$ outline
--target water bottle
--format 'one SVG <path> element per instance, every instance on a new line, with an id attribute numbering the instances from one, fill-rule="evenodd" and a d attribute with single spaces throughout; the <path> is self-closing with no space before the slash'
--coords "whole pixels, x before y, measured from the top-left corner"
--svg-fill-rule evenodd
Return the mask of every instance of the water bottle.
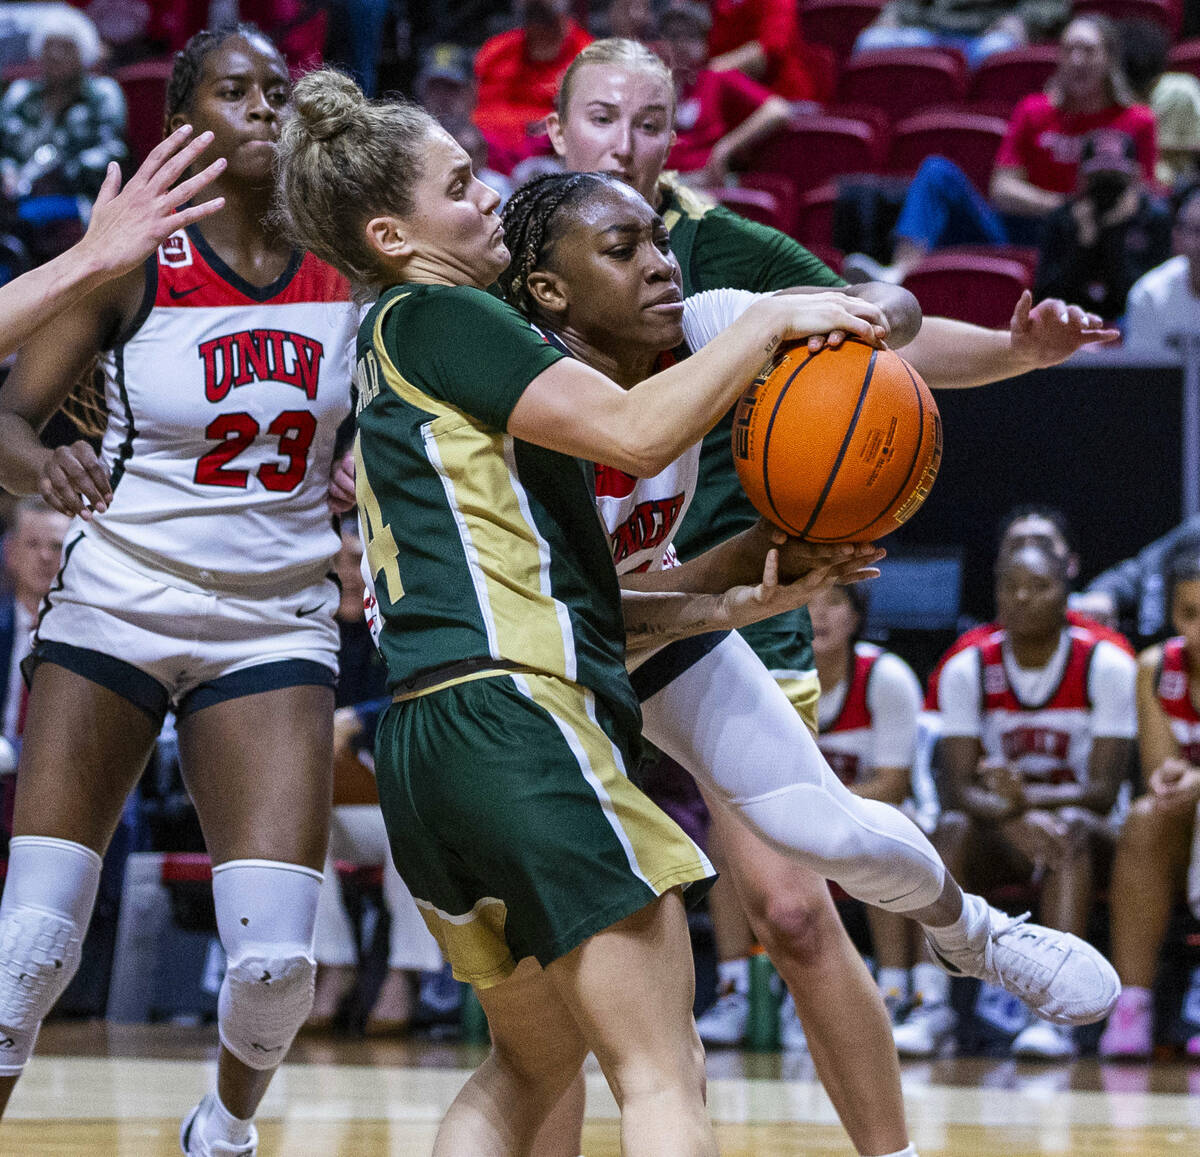
<path id="1" fill-rule="evenodd" d="M 749 972 L 749 1005 L 746 1038 L 746 1046 L 749 1051 L 758 1052 L 779 1051 L 779 1012 L 780 998 L 773 965 L 763 950 L 758 947 L 750 957 Z"/>

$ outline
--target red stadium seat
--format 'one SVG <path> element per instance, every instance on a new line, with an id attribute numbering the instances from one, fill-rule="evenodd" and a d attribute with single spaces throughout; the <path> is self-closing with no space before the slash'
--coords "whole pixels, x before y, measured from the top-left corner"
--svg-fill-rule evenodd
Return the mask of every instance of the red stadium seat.
<path id="1" fill-rule="evenodd" d="M 790 222 L 785 218 L 778 198 L 767 190 L 743 187 L 723 188 L 706 189 L 705 192 L 720 204 L 744 217 L 787 233 L 789 229 Z"/>
<path id="2" fill-rule="evenodd" d="M 739 185 L 744 188 L 764 191 L 770 193 L 776 200 L 781 218 L 786 224 L 785 232 L 793 236 L 796 220 L 798 196 L 795 184 L 790 178 L 780 173 L 750 170 L 738 173 Z"/>
<path id="3" fill-rule="evenodd" d="M 937 252 L 930 255 L 905 279 L 904 286 L 916 296 L 926 316 L 946 316 L 991 328 L 1007 328 L 1020 293 L 1031 286 L 1032 278 L 1025 266 L 1017 261 L 1005 258 L 981 256 L 977 253 L 959 254 Z"/>
<path id="4" fill-rule="evenodd" d="M 128 142 L 135 163 L 140 163 L 151 149 L 162 139 L 163 133 L 166 91 L 173 64 L 170 59 L 139 62 L 117 70 L 114 75 L 125 96 L 128 113 Z"/>
<path id="5" fill-rule="evenodd" d="M 805 245 L 830 245 L 832 241 L 834 213 L 838 192 L 837 185 L 827 184 L 807 192 L 801 197 L 794 236 Z"/>
<path id="6" fill-rule="evenodd" d="M 1056 45 L 1033 45 L 1009 51 L 993 54 L 980 63 L 973 74 L 969 92 L 971 103 L 1006 116 L 1023 97 L 1042 90 L 1057 68 L 1059 51 Z"/>
<path id="7" fill-rule="evenodd" d="M 965 63 L 959 54 L 940 49 L 905 48 L 871 50 L 854 55 L 844 66 L 838 88 L 838 103 L 871 105 L 884 111 L 893 122 L 918 111 L 936 105 L 955 105 L 965 101 L 967 87 Z"/>
<path id="8" fill-rule="evenodd" d="M 775 134 L 757 148 L 754 163 L 755 170 L 781 174 L 790 178 L 800 193 L 827 183 L 834 177 L 842 174 L 878 171 L 883 159 L 882 143 L 871 124 L 859 120 L 817 114 L 795 118 L 789 127 Z"/>
<path id="9" fill-rule="evenodd" d="M 1168 68 L 1172 71 L 1187 72 L 1200 78 L 1200 39 L 1191 39 L 1177 44 L 1171 49 Z"/>
<path id="10" fill-rule="evenodd" d="M 904 120 L 896 126 L 889 153 L 888 168 L 897 173 L 912 174 L 927 156 L 935 154 L 946 157 L 960 166 L 978 189 L 987 189 L 995 156 L 1006 130 L 1006 122 L 1000 118 L 967 111 L 949 109 L 924 112 Z"/>
<path id="11" fill-rule="evenodd" d="M 1177 7 L 1168 0 L 1075 0 L 1073 8 L 1075 14 L 1098 13 L 1106 16 L 1115 21 L 1132 20 L 1144 20 L 1158 23 L 1173 36 L 1178 34 L 1181 23 L 1182 7 Z"/>
<path id="12" fill-rule="evenodd" d="M 826 45 L 832 49 L 839 63 L 847 59 L 860 32 L 877 19 L 883 6 L 883 0 L 801 0 L 799 16 L 803 38 L 807 43 Z"/>
<path id="13" fill-rule="evenodd" d="M 966 243 L 960 245 L 944 246 L 937 251 L 939 255 L 964 255 L 973 257 L 998 258 L 1017 262 L 1025 268 L 1031 282 L 1035 277 L 1041 251 L 1035 246 L 1027 246 L 1008 244 L 995 245 L 984 243 Z"/>

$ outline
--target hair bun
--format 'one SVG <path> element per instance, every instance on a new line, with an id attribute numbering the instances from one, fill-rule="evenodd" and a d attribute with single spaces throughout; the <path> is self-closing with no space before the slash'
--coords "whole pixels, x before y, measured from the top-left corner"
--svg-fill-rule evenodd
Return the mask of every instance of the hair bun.
<path id="1" fill-rule="evenodd" d="M 307 134 L 315 140 L 324 141 L 336 136 L 357 124 L 368 104 L 367 98 L 359 87 L 349 76 L 332 69 L 323 69 L 301 77 L 293 91 L 293 107 Z"/>

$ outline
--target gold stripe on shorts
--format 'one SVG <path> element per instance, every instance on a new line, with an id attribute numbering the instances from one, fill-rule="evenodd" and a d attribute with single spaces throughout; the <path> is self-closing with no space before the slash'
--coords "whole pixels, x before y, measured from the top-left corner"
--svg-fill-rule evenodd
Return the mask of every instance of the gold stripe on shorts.
<path id="1" fill-rule="evenodd" d="M 512 974 L 516 966 L 505 939 L 505 927 L 508 910 L 503 900 L 493 897 L 483 897 L 466 914 L 454 915 L 443 911 L 428 901 L 414 897 L 421 915 L 446 959 L 451 963 L 454 978 L 483 988 L 498 983 Z"/>

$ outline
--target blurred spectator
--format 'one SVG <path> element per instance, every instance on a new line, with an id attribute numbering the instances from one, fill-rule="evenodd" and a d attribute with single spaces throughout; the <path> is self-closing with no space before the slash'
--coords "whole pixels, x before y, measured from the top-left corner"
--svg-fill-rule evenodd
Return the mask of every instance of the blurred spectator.
<path id="1" fill-rule="evenodd" d="M 1188 73 L 1165 71 L 1169 59 L 1170 39 L 1165 29 L 1154 21 L 1128 20 L 1120 24 L 1123 66 L 1133 92 L 1139 101 L 1151 107 L 1156 119 L 1158 156 L 1155 178 L 1164 186 L 1173 187 L 1197 174 L 1197 160 L 1200 155 L 1200 79 Z"/>
<path id="2" fill-rule="evenodd" d="M 615 37 L 649 42 L 654 38 L 656 31 L 654 7 L 650 0 L 614 0 L 608 5 L 606 13 L 598 14 L 606 17 L 604 36 Z"/>
<path id="3" fill-rule="evenodd" d="M 1120 66 L 1120 43 L 1113 23 L 1090 13 L 1073 19 L 1060 38 L 1060 63 L 1045 92 L 1024 98 L 1013 112 L 992 173 L 989 204 L 958 166 L 942 157 L 930 157 L 921 165 L 910 186 L 897 224 L 893 264 L 887 267 L 854 254 L 845 269 L 868 280 L 902 281 L 927 253 L 940 245 L 982 242 L 992 244 L 1038 244 L 1048 216 L 1066 203 L 1077 187 L 1079 158 L 1083 139 L 1098 128 L 1114 128 L 1133 138 L 1144 178 L 1152 182 L 1156 158 L 1154 116 L 1150 109 L 1137 103 Z"/>
<path id="4" fill-rule="evenodd" d="M 1194 541 L 1172 557 L 1168 570 L 1168 600 L 1175 637 L 1147 650 L 1139 658 L 1137 698 L 1141 766 L 1149 791 L 1134 802 L 1118 843 L 1109 894 L 1112 928 L 1112 959 L 1124 987 L 1098 1046 L 1101 1057 L 1150 1059 L 1153 1046 L 1152 990 L 1159 966 L 1159 956 L 1175 903 L 1186 891 L 1193 910 L 1200 909 L 1200 867 L 1195 842 L 1197 809 L 1200 799 L 1200 695 L 1193 672 L 1200 670 L 1200 549 Z M 1200 1056 L 1200 1036 L 1193 1036 L 1185 1047 L 1190 1056 Z"/>
<path id="5" fill-rule="evenodd" d="M 1129 290 L 1138 279 L 1168 257 L 1171 243 L 1171 216 L 1166 202 L 1149 192 L 1141 178 L 1134 141 L 1125 133 L 1110 129 L 1096 130 L 1084 140 L 1079 169 L 1079 192 L 1048 218 L 1033 289 L 1036 297 L 1058 297 L 1075 302 L 1109 320 L 1123 315 Z"/>
<path id="6" fill-rule="evenodd" d="M 922 697 L 918 678 L 902 659 L 858 638 L 866 618 L 869 590 L 867 584 L 850 584 L 821 593 L 808 604 L 813 626 L 813 651 L 821 689 L 818 707 L 818 745 L 833 771 L 855 794 L 901 806 L 911 794 L 911 771 L 916 757 L 918 716 Z M 925 995 L 925 977 L 914 975 L 915 986 L 910 986 L 910 971 L 917 962 L 918 926 L 900 914 L 866 905 L 866 915 L 876 962 L 876 981 L 894 1024 L 901 1007 L 915 994 Z M 948 990 L 948 977 L 934 965 L 922 965 L 940 974 L 935 984 Z"/>
<path id="7" fill-rule="evenodd" d="M 1176 336 L 1187 333 L 1200 336 L 1200 185 L 1195 185 L 1184 193 L 1177 209 L 1172 236 L 1172 243 L 1175 256 L 1143 275 L 1130 289 L 1124 324 L 1124 344 L 1131 350 L 1153 357 L 1174 357 L 1179 353 Z"/>
<path id="8" fill-rule="evenodd" d="M 372 97 L 377 94 L 379 61 L 386 22 L 394 7 L 394 0 L 327 0 L 331 18 L 332 31 L 336 28 L 345 38 L 343 49 L 345 53 L 344 64 L 366 94 Z"/>
<path id="9" fill-rule="evenodd" d="M 126 116 L 124 97 L 117 83 L 109 77 L 91 76 L 85 70 L 98 60 L 99 42 L 93 27 L 79 24 L 78 14 L 67 10 L 42 20 L 34 29 L 31 47 L 40 65 L 38 77 L 14 80 L 0 102 L 0 174 L 7 222 L 24 238 L 35 264 L 47 260 L 77 241 L 110 162 L 124 160 L 128 154 L 124 139 Z"/>
<path id="10" fill-rule="evenodd" d="M 1066 566 L 1047 547 L 1029 544 L 999 557 L 996 568 L 996 600 L 1000 629 L 979 644 L 955 655 L 942 670 L 939 691 L 943 816 L 934 838 L 950 871 L 968 887 L 984 889 L 1019 880 L 1039 880 L 1042 923 L 1084 937 L 1092 907 L 1097 858 L 1115 840 L 1118 796 L 1128 769 L 1136 727 L 1134 707 L 1135 660 L 1112 643 L 1066 621 L 1068 585 Z M 1077 1049 L 1069 1029 L 1033 1018 L 1012 1043 L 1014 1055 L 1042 1058 L 1072 1057 Z"/>
<path id="11" fill-rule="evenodd" d="M 715 71 L 709 67 L 707 39 L 712 20 L 707 6 L 694 0 L 676 0 L 661 17 L 659 31 L 674 76 L 678 96 L 675 117 L 676 140 L 667 160 L 667 167 L 695 175 L 695 183 L 708 186 L 723 185 L 732 157 L 786 125 L 790 115 L 790 104 L 738 71 Z"/>
<path id="12" fill-rule="evenodd" d="M 710 66 L 714 71 L 735 70 L 742 72 L 784 98 L 794 101 L 824 99 L 830 94 L 822 92 L 801 37 L 795 0 L 710 0 L 713 22 L 709 38 Z"/>
<path id="13" fill-rule="evenodd" d="M 570 17 L 571 0 L 516 0 L 521 26 L 485 41 L 475 59 L 475 73 L 478 83 L 478 102 L 473 118 L 490 145 L 494 145 L 517 160 L 537 152 L 545 118 L 553 109 L 558 83 L 572 60 L 593 38 Z"/>
<path id="14" fill-rule="evenodd" d="M 854 52 L 872 49 L 911 47 L 947 47 L 961 51 L 972 69 L 989 54 L 1018 47 L 1028 42 L 1047 39 L 1060 29 L 1070 14 L 1070 0 L 892 0 L 883 9 L 878 20 L 859 35 Z"/>
<path id="15" fill-rule="evenodd" d="M 13 793 L 11 776 L 24 727 L 28 690 L 19 666 L 31 651 L 32 635 L 41 601 L 48 593 L 60 566 L 63 544 L 70 519 L 49 507 L 40 497 L 27 497 L 16 502 L 11 525 L 3 539 L 4 573 L 8 588 L 0 597 L 0 775 L 0 818 L 5 836 L 11 829 Z"/>
<path id="16" fill-rule="evenodd" d="M 1098 576 L 1087 587 L 1085 592 L 1095 600 L 1095 605 L 1123 624 L 1129 621 L 1133 632 L 1144 639 L 1154 638 L 1168 628 L 1167 577 L 1169 564 L 1175 553 L 1193 544 L 1200 550 L 1200 516 L 1196 514 L 1147 546 L 1134 558 L 1122 561 Z"/>
<path id="17" fill-rule="evenodd" d="M 108 51 L 108 67 L 113 68 L 137 61 L 155 54 L 155 47 L 149 38 L 152 12 L 148 0 L 90 0 L 85 7 L 86 14 L 94 24 Z"/>
<path id="18" fill-rule="evenodd" d="M 383 900 L 390 919 L 388 971 L 367 1015 L 363 1031 L 369 1036 L 404 1031 L 411 1018 L 415 997 L 413 972 L 441 968 L 441 955 L 408 890 L 393 865 L 374 783 L 371 753 L 375 723 L 390 701 L 386 686 L 386 670 L 374 646 L 364 615 L 364 584 L 359 570 L 363 545 L 348 523 L 343 523 L 342 544 L 334 562 L 342 590 L 337 616 L 341 637 L 334 734 L 334 805 L 330 827 L 330 840 L 314 931 L 314 955 L 319 967 L 312 1010 L 306 1026 L 314 1030 L 330 1027 L 358 982 L 360 952 L 357 937 L 346 912 L 337 867 L 338 861 L 383 868 Z"/>

